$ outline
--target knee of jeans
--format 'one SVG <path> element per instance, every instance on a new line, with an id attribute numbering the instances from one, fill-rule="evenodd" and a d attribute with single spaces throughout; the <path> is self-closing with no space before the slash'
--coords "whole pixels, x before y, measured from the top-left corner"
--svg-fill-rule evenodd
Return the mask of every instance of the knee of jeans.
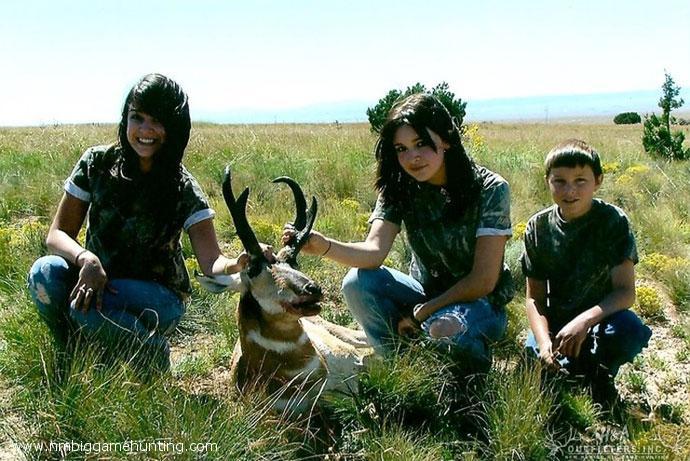
<path id="1" fill-rule="evenodd" d="M 429 335 L 433 338 L 437 339 L 439 338 L 450 337 L 464 333 L 466 330 L 466 325 L 454 318 L 444 318 L 446 317 L 433 321 L 429 327 Z"/>
<path id="2" fill-rule="evenodd" d="M 614 314 L 609 318 L 604 321 L 605 326 L 604 335 L 610 334 L 619 335 L 624 338 L 629 342 L 636 342 L 643 343 L 642 347 L 646 346 L 648 341 L 651 336 L 651 329 L 643 323 L 639 317 L 633 312 L 627 309 Z"/>
<path id="3" fill-rule="evenodd" d="M 56 287 L 56 283 L 61 283 L 69 269 L 67 262 L 61 257 L 53 255 L 44 256 L 35 261 L 29 271 L 27 278 L 28 289 L 36 301 L 41 305 L 48 305 L 52 304 L 51 297 L 51 292 L 58 288 L 58 292 L 66 289 L 66 287 Z"/>
<path id="4" fill-rule="evenodd" d="M 624 310 L 616 313 L 609 319 L 603 323 L 605 327 L 602 337 L 606 350 L 604 354 L 615 362 L 619 361 L 622 363 L 630 361 L 647 346 L 652 333 L 650 328 L 642 323 L 635 313 L 628 310 Z"/>
<path id="5" fill-rule="evenodd" d="M 56 278 L 57 277 L 63 275 L 69 270 L 69 266 L 65 260 L 61 257 L 53 255 L 47 255 L 49 256 L 44 256 L 35 261 L 29 271 L 27 279 L 30 287 L 35 285 L 37 283 L 45 283 Z"/>
<path id="6" fill-rule="evenodd" d="M 452 346 L 455 354 L 464 357 L 464 359 L 474 363 L 474 366 L 482 366 L 491 360 L 491 351 L 487 343 L 482 338 L 459 334 L 452 338 Z"/>
<path id="7" fill-rule="evenodd" d="M 351 268 L 343 279 L 341 290 L 347 296 L 364 292 L 370 292 L 380 281 L 375 275 L 382 269 L 371 269 Z"/>

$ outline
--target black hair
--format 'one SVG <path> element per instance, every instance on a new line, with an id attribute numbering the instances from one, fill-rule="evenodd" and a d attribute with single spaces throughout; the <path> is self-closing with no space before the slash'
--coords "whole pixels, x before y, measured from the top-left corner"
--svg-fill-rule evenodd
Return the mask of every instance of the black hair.
<path id="1" fill-rule="evenodd" d="M 176 82 L 161 74 L 151 73 L 141 78 L 130 90 L 123 105 L 121 118 L 118 129 L 118 135 L 123 157 L 125 174 L 132 174 L 133 169 L 138 168 L 138 156 L 127 139 L 128 113 L 131 105 L 139 111 L 154 117 L 163 125 L 166 135 L 166 141 L 161 147 L 160 151 L 156 153 L 152 171 L 155 175 L 161 175 L 177 179 L 181 171 L 182 158 L 190 137 L 191 122 L 187 95 Z"/>
<path id="2" fill-rule="evenodd" d="M 545 167 L 545 176 L 548 177 L 552 169 L 558 167 L 571 167 L 590 165 L 596 179 L 603 174 L 600 157 L 596 150 L 584 141 L 576 139 L 569 139 L 557 145 L 547 154 L 544 165 Z"/>
<path id="3" fill-rule="evenodd" d="M 377 164 L 377 177 L 374 184 L 386 203 L 397 204 L 409 203 L 419 186 L 418 182 L 404 171 L 399 163 L 393 142 L 396 131 L 402 126 L 407 125 L 413 128 L 423 142 L 438 151 L 441 146 L 436 146 L 427 130 L 433 131 L 450 147 L 444 152 L 437 152 L 444 156 L 447 179 L 445 188 L 450 198 L 449 208 L 457 217 L 461 216 L 478 201 L 481 187 L 475 164 L 467 154 L 462 144 L 460 131 L 448 111 L 438 99 L 429 94 L 419 93 L 407 97 L 399 102 L 391 109 L 381 130 L 375 149 Z"/>
<path id="4" fill-rule="evenodd" d="M 155 73 L 151 73 L 141 78 L 130 90 L 125 100 L 118 129 L 119 154 L 116 165 L 112 172 L 119 184 L 117 191 L 117 201 L 124 206 L 132 202 L 135 196 L 143 193 L 149 195 L 151 202 L 151 212 L 159 222 L 169 222 L 174 217 L 178 204 L 182 197 L 182 158 L 190 137 L 191 125 L 188 97 L 179 85 L 168 77 Z M 159 151 L 155 153 L 152 170 L 144 176 L 139 170 L 139 158 L 127 139 L 128 112 L 131 106 L 141 112 L 156 118 L 164 126 L 166 138 Z"/>

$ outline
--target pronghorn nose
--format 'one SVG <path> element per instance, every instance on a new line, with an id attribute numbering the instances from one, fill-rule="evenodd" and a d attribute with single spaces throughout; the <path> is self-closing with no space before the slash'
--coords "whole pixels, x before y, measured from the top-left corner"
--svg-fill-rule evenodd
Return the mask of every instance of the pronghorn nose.
<path id="1" fill-rule="evenodd" d="M 317 284 L 313 282 L 308 282 L 310 283 L 305 284 L 303 288 L 305 292 L 306 292 L 311 295 L 320 295 L 321 293 L 321 289 Z"/>

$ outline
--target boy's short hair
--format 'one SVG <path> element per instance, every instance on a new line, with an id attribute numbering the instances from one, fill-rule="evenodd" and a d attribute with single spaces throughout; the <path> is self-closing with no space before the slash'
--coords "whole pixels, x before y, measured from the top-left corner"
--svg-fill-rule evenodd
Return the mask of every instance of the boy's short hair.
<path id="1" fill-rule="evenodd" d="M 547 154 L 544 165 L 546 171 L 545 175 L 548 176 L 553 168 L 560 167 L 572 167 L 590 165 L 595 177 L 601 176 L 603 172 L 599 155 L 592 147 L 582 140 L 574 139 L 569 139 L 557 145 Z"/>

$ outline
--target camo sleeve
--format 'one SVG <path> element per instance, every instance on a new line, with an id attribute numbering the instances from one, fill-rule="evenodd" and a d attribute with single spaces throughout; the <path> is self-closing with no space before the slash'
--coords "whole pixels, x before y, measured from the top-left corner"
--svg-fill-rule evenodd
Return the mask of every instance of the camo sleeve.
<path id="1" fill-rule="evenodd" d="M 503 178 L 495 174 L 493 174 L 485 179 L 483 188 L 480 199 L 480 214 L 479 221 L 476 232 L 476 237 L 497 235 L 504 236 L 511 236 L 512 232 L 510 216 L 510 191 L 508 183 Z"/>
<path id="2" fill-rule="evenodd" d="M 90 176 L 93 166 L 95 153 L 98 151 L 98 147 L 92 147 L 86 150 L 74 167 L 70 175 L 66 180 L 64 184 L 64 190 L 72 196 L 85 202 L 91 202 L 91 197 Z"/>
<path id="3" fill-rule="evenodd" d="M 399 209 L 392 205 L 386 203 L 382 195 L 379 193 L 375 207 L 368 221 L 370 225 L 374 220 L 378 219 L 382 219 L 393 223 L 400 226 L 402 222 L 402 216 Z"/>
<path id="4" fill-rule="evenodd" d="M 211 219 L 215 216 L 215 212 L 210 206 L 206 197 L 196 179 L 184 168 L 183 175 L 184 187 L 182 201 L 182 212 L 185 220 L 183 226 L 186 231 L 193 225 L 206 219 Z"/>

